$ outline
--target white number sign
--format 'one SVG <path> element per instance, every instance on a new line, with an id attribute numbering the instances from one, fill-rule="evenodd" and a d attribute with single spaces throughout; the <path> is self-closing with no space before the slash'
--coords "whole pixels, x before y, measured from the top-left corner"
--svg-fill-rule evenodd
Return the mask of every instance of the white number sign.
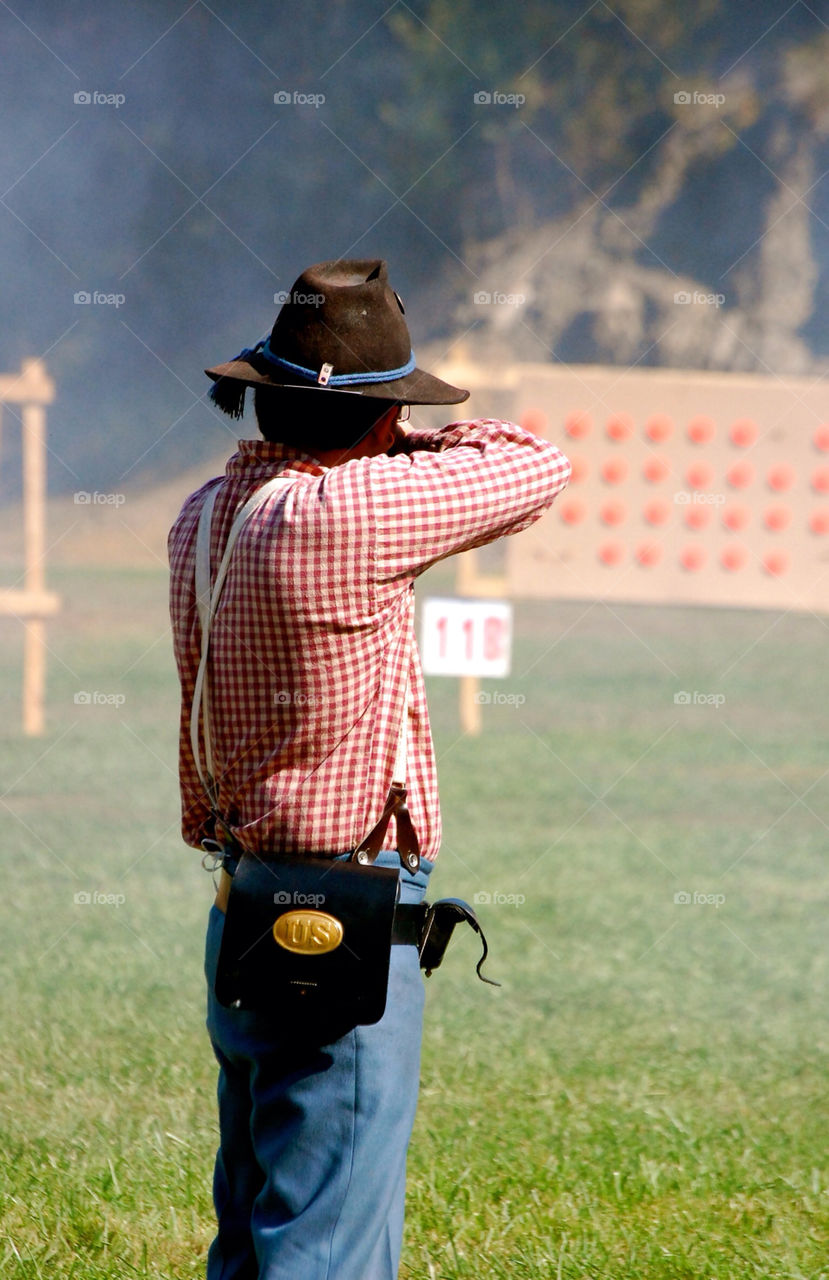
<path id="1" fill-rule="evenodd" d="M 424 673 L 434 675 L 504 677 L 509 674 L 511 657 L 512 605 L 502 601 L 479 601 L 460 598 L 428 598 L 423 601 L 421 632 L 421 655 Z"/>

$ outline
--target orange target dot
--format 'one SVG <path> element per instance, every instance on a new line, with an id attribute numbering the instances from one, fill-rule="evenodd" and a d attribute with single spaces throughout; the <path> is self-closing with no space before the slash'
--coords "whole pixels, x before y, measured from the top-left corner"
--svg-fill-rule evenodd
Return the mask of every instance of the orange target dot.
<path id="1" fill-rule="evenodd" d="M 575 456 L 570 458 L 571 464 L 571 471 L 570 484 L 583 482 L 589 473 L 589 466 L 586 459 L 580 456 Z"/>
<path id="2" fill-rule="evenodd" d="M 520 425 L 525 429 L 543 438 L 546 434 L 547 420 L 546 416 L 543 411 L 537 408 L 530 408 L 523 413 L 520 420 Z"/>
<path id="3" fill-rule="evenodd" d="M 750 511 L 748 507 L 733 504 L 725 507 L 722 512 L 721 519 L 724 526 L 728 529 L 735 532 L 741 530 L 748 524 L 750 517 Z"/>
<path id="4" fill-rule="evenodd" d="M 744 460 L 733 465 L 726 474 L 727 481 L 732 488 L 746 488 L 754 481 L 754 469 L 752 465 Z"/>
<path id="5" fill-rule="evenodd" d="M 585 519 L 587 511 L 586 505 L 581 499 L 575 498 L 570 498 L 561 503 L 560 514 L 562 521 L 568 524 L 577 524 L 581 522 Z"/>
<path id="6" fill-rule="evenodd" d="M 688 544 L 682 550 L 680 554 L 680 562 L 682 566 L 686 571 L 693 572 L 699 571 L 704 565 L 707 557 L 705 549 L 701 546 L 697 544 Z"/>
<path id="7" fill-rule="evenodd" d="M 646 504 L 642 513 L 644 519 L 647 523 L 655 526 L 665 524 L 669 519 L 671 511 L 670 505 L 665 500 L 655 500 Z"/>
<path id="8" fill-rule="evenodd" d="M 710 522 L 711 518 L 711 510 L 710 506 L 695 504 L 687 508 L 685 513 L 684 520 L 687 527 L 696 530 L 704 529 Z"/>
<path id="9" fill-rule="evenodd" d="M 654 484 L 662 482 L 668 478 L 671 473 L 671 467 L 669 461 L 665 458 L 661 456 L 653 456 L 648 458 L 643 466 L 642 471 L 643 477 L 650 483 Z"/>
<path id="10" fill-rule="evenodd" d="M 713 438 L 715 433 L 715 422 L 710 418 L 701 416 L 692 419 L 688 426 L 687 431 L 688 438 L 695 444 L 702 444 L 710 442 Z"/>
<path id="11" fill-rule="evenodd" d="M 759 433 L 757 426 L 752 419 L 740 419 L 733 423 L 729 433 L 731 441 L 736 447 L 745 448 L 752 446 L 757 440 Z"/>
<path id="12" fill-rule="evenodd" d="M 623 545 L 618 542 L 608 542 L 601 545 L 597 553 L 600 561 L 605 565 L 609 567 L 615 566 L 623 560 L 625 552 Z"/>
<path id="13" fill-rule="evenodd" d="M 583 438 L 590 432 L 592 424 L 591 419 L 589 414 L 583 411 L 577 411 L 568 415 L 565 421 L 564 427 L 566 434 L 572 438 L 577 439 Z"/>
<path id="14" fill-rule="evenodd" d="M 746 565 L 748 558 L 748 553 L 745 547 L 738 544 L 725 546 L 720 555 L 720 562 L 723 568 L 732 572 L 740 570 Z"/>
<path id="15" fill-rule="evenodd" d="M 610 526 L 618 525 L 624 522 L 627 517 L 627 510 L 624 504 L 618 500 L 612 500 L 604 503 L 600 509 L 600 518 L 603 523 Z"/>
<path id="16" fill-rule="evenodd" d="M 813 534 L 822 535 L 829 533 L 829 508 L 824 507 L 814 510 L 811 514 L 809 520 L 809 529 Z"/>
<path id="17" fill-rule="evenodd" d="M 790 464 L 782 463 L 770 467 L 767 474 L 767 483 L 769 488 L 775 491 L 782 492 L 788 490 L 794 485 L 796 478 L 796 471 Z"/>
<path id="18" fill-rule="evenodd" d="M 640 566 L 647 568 L 653 567 L 659 563 L 662 558 L 663 550 L 659 543 L 653 542 L 646 542 L 640 544 L 635 551 L 635 559 Z"/>
<path id="19" fill-rule="evenodd" d="M 714 470 L 712 466 L 705 462 L 698 462 L 689 466 L 686 471 L 686 481 L 692 490 L 702 490 L 710 488 L 714 478 Z"/>
<path id="20" fill-rule="evenodd" d="M 790 508 L 785 506 L 773 506 L 766 509 L 763 516 L 763 522 L 768 529 L 774 532 L 778 532 L 787 528 L 791 521 L 792 516 L 792 512 Z"/>
<path id="21" fill-rule="evenodd" d="M 672 419 L 666 415 L 659 414 L 649 418 L 645 425 L 645 434 L 652 442 L 661 443 L 669 439 L 673 433 L 674 429 L 674 425 Z"/>
<path id="22" fill-rule="evenodd" d="M 812 477 L 812 486 L 815 491 L 823 493 L 829 492 L 829 467 L 816 467 Z"/>
<path id="23" fill-rule="evenodd" d="M 614 441 L 619 442 L 629 439 L 632 435 L 634 431 L 634 424 L 633 419 L 628 413 L 619 413 L 611 416 L 608 420 L 606 426 L 606 434 L 608 438 Z"/>
<path id="24" fill-rule="evenodd" d="M 601 475 L 606 484 L 616 484 L 620 483 L 626 479 L 629 469 L 627 461 L 623 458 L 618 456 L 606 459 L 601 466 Z"/>
<path id="25" fill-rule="evenodd" d="M 829 424 L 821 424 L 815 430 L 813 437 L 813 441 L 815 448 L 823 452 L 829 451 Z"/>
<path id="26" fill-rule="evenodd" d="M 786 572 L 789 566 L 789 558 L 786 552 L 782 551 L 768 551 L 763 558 L 763 567 L 766 573 L 772 576 L 780 576 Z"/>

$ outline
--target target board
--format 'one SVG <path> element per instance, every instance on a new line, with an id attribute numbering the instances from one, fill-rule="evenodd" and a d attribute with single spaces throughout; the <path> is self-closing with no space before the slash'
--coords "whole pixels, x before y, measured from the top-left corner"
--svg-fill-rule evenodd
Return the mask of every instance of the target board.
<path id="1" fill-rule="evenodd" d="M 543 520 L 508 542 L 508 589 L 512 595 L 794 608 L 826 612 L 829 607 L 829 385 L 819 377 L 798 379 L 658 370 L 636 371 L 601 367 L 511 366 L 497 381 L 470 367 L 452 367 L 452 379 L 473 388 L 474 415 L 510 417 L 558 444 L 572 461 L 571 482 Z"/>

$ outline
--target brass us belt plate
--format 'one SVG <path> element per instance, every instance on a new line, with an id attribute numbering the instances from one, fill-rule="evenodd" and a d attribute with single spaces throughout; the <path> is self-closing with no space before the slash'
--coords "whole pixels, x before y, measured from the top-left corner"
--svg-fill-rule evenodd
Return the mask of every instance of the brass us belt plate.
<path id="1" fill-rule="evenodd" d="M 335 917 L 328 913 L 316 910 L 294 910 L 282 914 L 273 924 L 273 938 L 278 945 L 291 952 L 304 955 L 320 955 L 334 950 L 341 944 L 344 934 L 342 923 Z"/>

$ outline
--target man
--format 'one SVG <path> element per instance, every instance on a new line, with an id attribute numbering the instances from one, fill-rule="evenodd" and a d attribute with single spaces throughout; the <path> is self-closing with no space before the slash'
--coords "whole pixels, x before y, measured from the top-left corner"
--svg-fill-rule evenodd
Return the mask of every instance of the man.
<path id="1" fill-rule="evenodd" d="M 423 857 L 417 874 L 401 871 L 401 902 L 420 901 L 441 840 L 436 774 L 424 689 L 412 624 L 413 580 L 437 559 L 524 528 L 542 515 L 568 480 L 570 464 L 555 446 L 512 424 L 496 421 L 460 422 L 437 431 L 406 430 L 401 423 L 410 404 L 455 404 L 469 394 L 416 368 L 401 301 L 388 284 L 385 262 L 345 260 L 314 265 L 298 279 L 267 340 L 210 370 L 215 403 L 234 417 L 242 416 L 246 388 L 253 387 L 261 440 L 241 440 L 214 501 L 210 559 L 215 574 L 236 511 L 263 482 L 282 475 L 291 485 L 260 507 L 234 552 L 211 637 L 209 707 L 217 802 L 213 809 L 200 782 L 190 742 L 190 715 L 201 642 L 194 586 L 194 555 L 200 508 L 210 484 L 187 500 L 170 534 L 171 616 L 182 695 L 180 767 L 184 841 L 195 848 L 216 836 L 214 812 L 239 846 L 260 856 L 349 853 L 377 821 L 392 779 L 400 727 L 406 721 L 408 805 Z M 222 1007 L 212 991 L 231 878 L 223 871 L 207 934 L 208 1029 L 219 1066 L 220 1143 L 213 1182 L 218 1231 L 208 1257 L 208 1280 L 394 1280 L 402 1237 L 406 1153 L 416 1104 L 423 994 L 416 946 L 393 945 L 386 1013 L 374 1026 L 359 1026 L 328 1045 L 308 1045 L 275 1013 Z M 377 865 L 397 866 L 394 829 L 389 830 Z"/>

